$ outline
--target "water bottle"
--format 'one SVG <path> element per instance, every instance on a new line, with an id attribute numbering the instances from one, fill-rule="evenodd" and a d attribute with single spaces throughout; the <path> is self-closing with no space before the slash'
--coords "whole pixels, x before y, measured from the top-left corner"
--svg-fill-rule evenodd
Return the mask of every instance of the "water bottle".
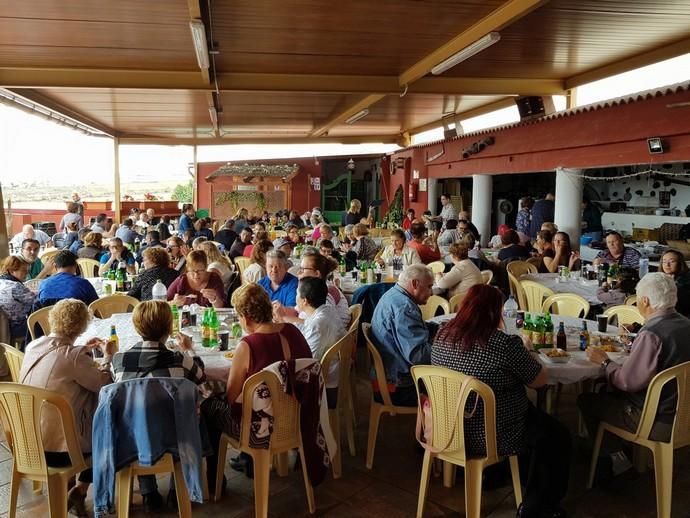
<path id="1" fill-rule="evenodd" d="M 152 300 L 160 300 L 167 301 L 167 290 L 165 286 L 160 279 L 158 279 L 152 289 Z"/>
<path id="2" fill-rule="evenodd" d="M 505 332 L 510 335 L 517 335 L 517 321 L 518 303 L 511 294 L 508 299 L 504 304 L 503 309 L 503 319 L 505 328 Z"/>
<path id="3" fill-rule="evenodd" d="M 644 257 L 639 259 L 639 278 L 642 279 L 649 271 L 649 259 Z"/>

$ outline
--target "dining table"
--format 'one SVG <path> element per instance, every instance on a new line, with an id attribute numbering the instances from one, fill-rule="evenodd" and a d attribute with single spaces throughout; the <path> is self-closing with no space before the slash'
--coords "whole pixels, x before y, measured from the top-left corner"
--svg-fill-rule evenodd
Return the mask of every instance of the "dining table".
<path id="1" fill-rule="evenodd" d="M 573 293 L 582 297 L 592 305 L 599 305 L 603 304 L 596 294 L 599 286 L 597 280 L 592 280 L 582 279 L 579 272 L 571 272 L 568 278 L 563 278 L 557 273 L 530 273 L 521 275 L 519 280 L 528 280 L 536 282 L 550 289 L 555 293 Z"/>

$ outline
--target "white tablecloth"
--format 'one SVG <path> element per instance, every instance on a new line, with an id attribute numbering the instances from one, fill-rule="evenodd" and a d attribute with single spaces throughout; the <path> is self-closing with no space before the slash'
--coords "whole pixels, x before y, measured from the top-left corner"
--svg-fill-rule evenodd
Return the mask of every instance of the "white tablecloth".
<path id="1" fill-rule="evenodd" d="M 132 313 L 121 313 L 117 314 L 113 314 L 110 318 L 104 319 L 93 318 L 84 334 L 77 338 L 74 345 L 84 345 L 89 338 L 96 337 L 107 340 L 110 335 L 111 325 L 115 325 L 119 341 L 120 350 L 126 350 L 132 347 L 136 343 L 142 340 L 135 330 L 131 317 Z M 206 367 L 219 368 L 228 368 L 230 365 L 230 361 L 224 358 L 225 351 L 220 351 L 216 348 L 203 348 L 199 341 L 198 334 L 193 334 L 194 342 L 194 353 L 202 359 Z"/>
<path id="2" fill-rule="evenodd" d="M 548 385 L 554 385 L 558 383 L 565 384 L 571 384 L 604 376 L 604 370 L 601 365 L 590 362 L 587 358 L 585 352 L 579 350 L 579 332 L 582 320 L 574 317 L 552 315 L 552 321 L 556 332 L 560 321 L 564 323 L 566 329 L 568 349 L 570 360 L 566 363 L 552 363 L 543 359 L 541 353 L 537 358 L 548 368 Z M 608 354 L 614 362 L 623 363 L 628 356 L 621 353 Z M 431 321 L 440 324 L 453 318 L 456 314 L 434 317 Z M 588 332 L 597 334 L 597 322 L 587 320 Z M 615 335 L 618 331 L 615 326 L 608 326 L 607 333 Z"/>
<path id="3" fill-rule="evenodd" d="M 579 278 L 579 275 L 573 276 L 569 279 L 565 281 L 560 281 L 558 273 L 552 273 L 538 274 L 525 274 L 520 277 L 520 280 L 529 280 L 534 281 L 550 289 L 556 293 L 573 293 L 581 296 L 591 304 L 598 305 L 602 304 L 597 295 L 598 282 L 595 280 L 583 280 Z"/>

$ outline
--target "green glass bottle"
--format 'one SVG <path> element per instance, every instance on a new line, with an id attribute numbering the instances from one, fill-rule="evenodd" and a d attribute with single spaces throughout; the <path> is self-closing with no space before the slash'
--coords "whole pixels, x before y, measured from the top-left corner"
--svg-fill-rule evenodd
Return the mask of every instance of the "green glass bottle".
<path id="1" fill-rule="evenodd" d="M 534 322 L 532 334 L 532 340 L 535 351 L 544 347 L 544 321 L 542 315 L 538 315 L 534 317 Z"/>
<path id="2" fill-rule="evenodd" d="M 211 335 L 210 328 L 210 318 L 209 307 L 204 310 L 203 316 L 201 322 L 201 335 L 202 347 L 210 347 L 210 339 Z"/>
<path id="3" fill-rule="evenodd" d="M 527 338 L 532 339 L 533 323 L 529 313 L 526 313 L 522 330 L 522 334 Z"/>
<path id="4" fill-rule="evenodd" d="M 178 308 L 176 304 L 172 304 L 171 308 L 172 314 L 172 336 L 175 337 L 179 332 L 179 313 Z"/>
<path id="5" fill-rule="evenodd" d="M 219 343 L 218 333 L 220 326 L 219 320 L 215 308 L 209 308 L 209 330 L 210 328 L 209 337 L 209 347 L 217 347 Z"/>
<path id="6" fill-rule="evenodd" d="M 549 347 L 549 348 L 554 346 L 554 326 L 551 317 L 550 313 L 547 312 L 544 318 L 544 342 L 543 344 L 545 348 Z"/>

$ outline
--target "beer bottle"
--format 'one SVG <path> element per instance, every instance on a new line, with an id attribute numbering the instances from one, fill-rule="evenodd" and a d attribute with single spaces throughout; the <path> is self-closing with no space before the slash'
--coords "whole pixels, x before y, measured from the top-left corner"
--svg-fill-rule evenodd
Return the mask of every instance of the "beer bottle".
<path id="1" fill-rule="evenodd" d="M 567 338 L 564 327 L 564 323 L 560 321 L 558 331 L 556 339 L 556 346 L 560 349 L 567 350 Z"/>
<path id="2" fill-rule="evenodd" d="M 110 337 L 109 338 L 108 342 L 116 344 L 115 345 L 113 349 L 113 354 L 119 351 L 119 339 L 116 332 L 116 327 L 115 325 L 111 325 Z"/>
<path id="3" fill-rule="evenodd" d="M 590 343 L 590 337 L 589 333 L 587 329 L 587 324 L 586 320 L 582 320 L 582 328 L 580 332 L 579 341 L 579 346 L 582 351 L 586 350 Z"/>

